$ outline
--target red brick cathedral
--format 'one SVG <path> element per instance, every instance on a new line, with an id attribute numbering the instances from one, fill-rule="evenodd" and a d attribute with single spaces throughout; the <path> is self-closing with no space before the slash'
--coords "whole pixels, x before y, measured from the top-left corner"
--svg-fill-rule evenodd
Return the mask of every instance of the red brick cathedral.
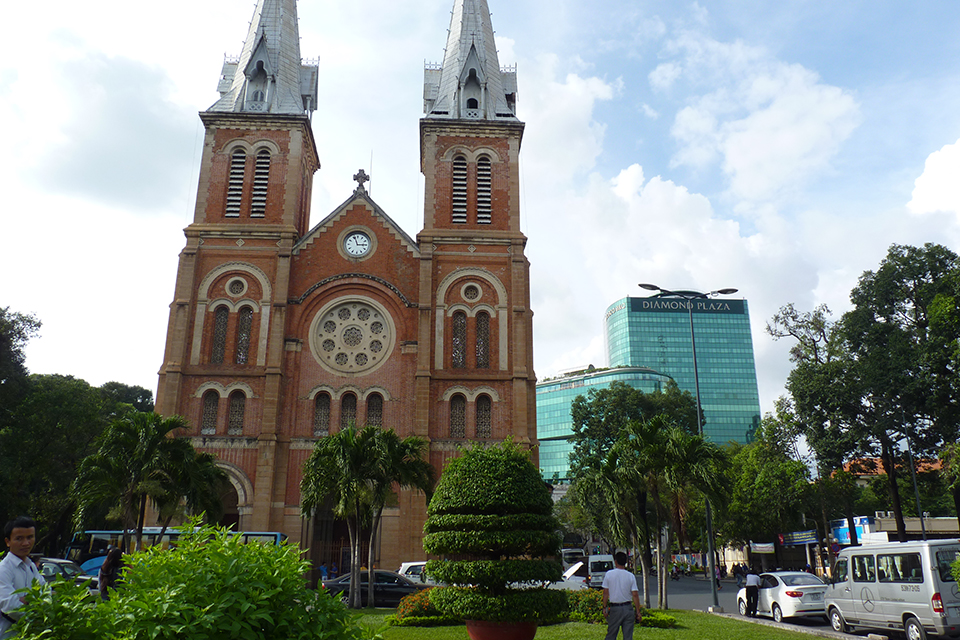
<path id="1" fill-rule="evenodd" d="M 244 530 L 279 530 L 309 549 L 314 561 L 340 562 L 341 527 L 328 516 L 300 518 L 300 469 L 318 440 L 349 425 L 375 425 L 429 440 L 431 462 L 439 470 L 464 442 L 513 439 L 528 445 L 536 444 L 535 382 L 526 237 L 520 232 L 519 154 L 524 126 L 516 117 L 516 72 L 499 67 L 487 0 L 455 0 L 443 63 L 425 68 L 424 117 L 420 120 L 421 168 L 425 180 L 423 228 L 414 240 L 367 194 L 363 170 L 353 177 L 359 184 L 342 205 L 310 227 L 312 179 L 320 164 L 310 118 L 318 100 L 318 67 L 301 61 L 295 0 L 258 0 L 241 55 L 225 61 L 219 86 L 220 100 L 199 115 L 206 129 L 194 220 L 185 230 L 158 389 L 158 412 L 185 416 L 194 428 L 190 437 L 199 449 L 215 454 L 233 482 L 226 519 Z M 397 507 L 387 511 L 378 553 L 381 567 L 393 569 L 403 560 L 422 559 L 423 496 L 403 491 Z"/>

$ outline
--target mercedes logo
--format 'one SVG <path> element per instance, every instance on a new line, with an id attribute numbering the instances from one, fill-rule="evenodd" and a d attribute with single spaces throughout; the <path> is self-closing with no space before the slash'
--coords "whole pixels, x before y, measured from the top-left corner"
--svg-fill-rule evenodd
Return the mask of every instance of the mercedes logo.
<path id="1" fill-rule="evenodd" d="M 956 598 L 960 598 L 960 586 L 958 586 L 956 582 L 952 587 L 952 595 Z"/>
<path id="2" fill-rule="evenodd" d="M 865 611 L 869 612 L 873 612 L 875 608 L 875 604 L 873 601 L 873 595 L 869 588 L 865 587 L 860 591 L 861 602 Z"/>

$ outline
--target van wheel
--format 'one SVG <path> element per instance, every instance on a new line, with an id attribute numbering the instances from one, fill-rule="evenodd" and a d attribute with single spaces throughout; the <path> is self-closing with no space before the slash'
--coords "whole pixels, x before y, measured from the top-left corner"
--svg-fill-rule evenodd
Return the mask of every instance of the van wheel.
<path id="1" fill-rule="evenodd" d="M 842 616 L 838 610 L 832 607 L 829 613 L 830 624 L 833 630 L 839 633 L 847 633 L 847 626 Z"/>
<path id="2" fill-rule="evenodd" d="M 774 622 L 779 623 L 783 623 L 783 616 L 781 608 L 778 604 L 774 603 L 772 607 L 772 615 Z"/>
<path id="3" fill-rule="evenodd" d="M 905 633 L 908 640 L 926 640 L 927 636 L 921 624 L 918 619 L 914 617 L 911 617 L 906 620 L 904 627 Z"/>

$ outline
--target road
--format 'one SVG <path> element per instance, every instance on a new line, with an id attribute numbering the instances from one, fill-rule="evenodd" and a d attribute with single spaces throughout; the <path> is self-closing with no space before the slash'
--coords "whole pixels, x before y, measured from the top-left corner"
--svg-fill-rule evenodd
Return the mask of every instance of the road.
<path id="1" fill-rule="evenodd" d="M 679 580 L 669 580 L 667 589 L 668 607 L 672 609 L 695 610 L 705 611 L 713 605 L 710 584 L 701 576 L 681 576 Z M 734 579 L 721 580 L 722 587 L 718 593 L 719 604 L 725 613 L 738 615 L 737 598 L 738 589 Z M 796 627 L 798 631 L 830 632 L 830 636 L 856 638 L 857 636 L 834 634 L 826 618 L 802 618 L 789 620 L 788 626 Z M 657 582 L 655 577 L 651 575 L 650 588 L 650 601 L 652 608 L 657 606 Z M 641 602 L 642 600 L 642 583 L 641 586 Z"/>

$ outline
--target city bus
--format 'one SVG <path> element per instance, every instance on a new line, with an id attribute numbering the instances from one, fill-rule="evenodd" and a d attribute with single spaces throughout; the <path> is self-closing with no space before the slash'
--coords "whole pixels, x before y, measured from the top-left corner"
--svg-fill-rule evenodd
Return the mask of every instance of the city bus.
<path id="1" fill-rule="evenodd" d="M 123 548 L 123 530 L 87 530 L 80 532 L 76 532 L 65 550 L 63 557 L 77 563 L 88 574 L 96 574 L 108 551 L 112 547 Z M 141 549 L 157 546 L 163 549 L 168 549 L 176 546 L 176 542 L 181 534 L 180 530 L 174 527 L 162 531 L 162 527 L 143 527 Z M 256 542 L 279 545 L 287 540 L 287 535 L 280 532 L 244 532 L 235 533 L 243 538 L 243 543 Z M 136 543 L 136 531 L 127 531 L 127 552 L 134 551 Z"/>

